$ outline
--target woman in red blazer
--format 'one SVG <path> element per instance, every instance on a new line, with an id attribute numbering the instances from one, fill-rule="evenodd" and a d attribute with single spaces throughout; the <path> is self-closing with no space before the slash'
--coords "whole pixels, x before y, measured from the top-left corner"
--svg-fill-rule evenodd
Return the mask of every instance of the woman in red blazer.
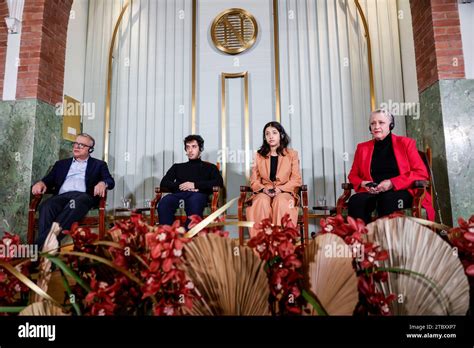
<path id="1" fill-rule="evenodd" d="M 363 219 L 368 224 L 371 220 L 371 214 L 376 208 L 378 216 L 389 215 L 395 211 L 410 208 L 412 203 L 414 191 L 411 187 L 415 180 L 428 180 L 429 176 L 425 165 L 418 152 L 415 140 L 405 137 L 394 135 L 391 131 L 394 127 L 394 116 L 385 110 L 377 110 L 371 113 L 369 128 L 373 136 L 372 140 L 358 144 L 355 154 L 354 162 L 348 177 L 357 193 L 351 197 L 348 203 L 350 217 Z M 434 221 L 435 213 L 431 203 L 431 196 L 427 192 L 421 205 L 426 209 L 428 219 Z"/>

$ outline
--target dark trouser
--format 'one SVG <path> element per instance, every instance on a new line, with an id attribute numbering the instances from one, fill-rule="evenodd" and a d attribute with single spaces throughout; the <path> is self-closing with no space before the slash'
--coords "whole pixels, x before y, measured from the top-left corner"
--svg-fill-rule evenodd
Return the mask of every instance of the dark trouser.
<path id="1" fill-rule="evenodd" d="M 74 222 L 80 221 L 94 205 L 94 199 L 87 193 L 75 191 L 72 191 L 51 197 L 40 205 L 39 212 L 39 230 L 38 237 L 36 242 L 41 249 L 51 228 L 52 222 L 57 222 L 63 230 L 69 230 Z"/>
<path id="2" fill-rule="evenodd" d="M 348 205 L 348 215 L 354 218 L 360 218 L 365 221 L 366 224 L 371 222 L 371 214 L 376 208 L 378 217 L 389 215 L 395 211 L 410 208 L 412 203 L 413 198 L 407 190 L 393 191 L 389 191 L 377 194 L 361 193 L 354 194 L 349 200 Z"/>
<path id="3" fill-rule="evenodd" d="M 179 192 L 165 195 L 160 201 L 157 207 L 159 223 L 163 225 L 172 225 L 175 219 L 175 213 L 181 201 L 184 201 L 185 210 L 188 217 L 192 215 L 198 215 L 202 217 L 204 209 L 207 205 L 208 195 L 200 192 Z M 190 221 L 189 217 L 186 221 L 186 229 Z"/>

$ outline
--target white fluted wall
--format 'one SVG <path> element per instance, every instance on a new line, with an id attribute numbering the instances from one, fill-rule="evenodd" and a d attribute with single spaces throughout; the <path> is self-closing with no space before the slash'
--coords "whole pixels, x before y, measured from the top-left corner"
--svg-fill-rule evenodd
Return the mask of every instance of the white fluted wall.
<path id="1" fill-rule="evenodd" d="M 340 193 L 340 185 L 350 169 L 356 144 L 369 138 L 367 127 L 370 106 L 366 43 L 361 22 L 352 0 L 279 0 L 279 36 L 282 122 L 292 137 L 292 145 L 300 154 L 304 181 L 310 188 L 310 205 L 317 203 L 318 196 L 325 196 L 328 204 L 333 204 Z M 127 12 L 120 28 L 114 53 L 109 163 L 118 184 L 109 201 L 109 208 L 121 206 L 121 197 L 131 197 L 135 206 L 144 206 L 144 200 L 153 197 L 153 189 L 172 163 L 185 161 L 182 140 L 191 130 L 191 80 L 192 0 L 134 0 L 131 10 Z M 261 142 L 261 128 L 275 113 L 272 0 L 253 2 L 246 0 L 226 1 L 224 8 L 238 7 L 250 8 L 263 28 L 256 45 L 251 51 L 238 56 L 240 66 L 234 67 L 234 57 L 223 55 L 210 47 L 209 30 L 213 9 L 212 0 L 198 0 L 198 72 L 197 129 L 207 139 L 205 159 L 216 162 L 220 148 L 220 72 L 250 71 L 250 149 L 257 149 Z M 101 158 L 103 143 L 103 119 L 105 104 L 107 57 L 113 27 L 123 0 L 90 0 L 89 10 L 84 101 L 96 103 L 96 118 L 84 120 L 84 129 L 97 137 L 96 156 Z M 368 18 L 372 42 L 377 101 L 404 101 L 396 0 L 364 0 L 360 1 Z M 230 119 L 228 123 L 236 125 L 229 132 L 231 146 L 243 147 L 242 137 L 234 132 L 243 130 L 240 120 Z M 229 95 L 239 97 L 235 111 L 229 110 L 230 117 L 241 115 L 241 83 L 229 84 Z M 228 184 L 237 187 L 244 183 L 238 167 Z M 396 133 L 405 134 L 404 120 L 398 119 Z M 212 67 L 217 69 L 211 77 Z"/>

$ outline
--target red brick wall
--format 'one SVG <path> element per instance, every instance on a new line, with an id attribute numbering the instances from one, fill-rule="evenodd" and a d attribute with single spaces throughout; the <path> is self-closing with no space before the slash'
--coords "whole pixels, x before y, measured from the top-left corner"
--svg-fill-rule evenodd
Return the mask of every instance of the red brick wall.
<path id="1" fill-rule="evenodd" d="M 73 0 L 26 0 L 24 8 L 22 34 L 20 50 L 20 62 L 16 95 L 17 99 L 36 98 L 53 105 L 62 101 L 66 44 L 69 15 Z"/>
<path id="2" fill-rule="evenodd" d="M 4 18 L 8 17 L 8 8 L 6 0 L 0 0 L 0 100 L 2 100 L 3 92 L 4 75 L 5 69 L 6 50 L 7 46 L 7 36 L 8 38 L 7 27 Z"/>
<path id="3" fill-rule="evenodd" d="M 464 63 L 458 6 L 458 0 L 410 0 L 411 7 L 416 59 L 419 92 L 424 90 L 440 79 L 464 78 L 465 74 Z"/>

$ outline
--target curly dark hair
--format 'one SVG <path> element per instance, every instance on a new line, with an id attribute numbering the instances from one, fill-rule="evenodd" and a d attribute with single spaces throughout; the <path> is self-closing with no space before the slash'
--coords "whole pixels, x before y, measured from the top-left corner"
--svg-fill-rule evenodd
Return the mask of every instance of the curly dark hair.
<path id="1" fill-rule="evenodd" d="M 184 140 L 184 148 L 186 151 L 186 144 L 191 142 L 195 140 L 197 141 L 199 148 L 200 151 L 202 152 L 204 149 L 204 140 L 200 135 L 196 135 L 194 134 L 192 135 L 188 135 Z"/>
<path id="2" fill-rule="evenodd" d="M 267 142 L 265 136 L 265 132 L 268 127 L 272 127 L 277 129 L 280 134 L 280 145 L 276 150 L 278 154 L 284 156 L 284 151 L 288 146 L 291 140 L 281 124 L 275 121 L 272 121 L 267 123 L 264 127 L 263 132 L 263 144 L 257 152 L 263 157 L 267 157 L 270 152 L 270 146 Z"/>

